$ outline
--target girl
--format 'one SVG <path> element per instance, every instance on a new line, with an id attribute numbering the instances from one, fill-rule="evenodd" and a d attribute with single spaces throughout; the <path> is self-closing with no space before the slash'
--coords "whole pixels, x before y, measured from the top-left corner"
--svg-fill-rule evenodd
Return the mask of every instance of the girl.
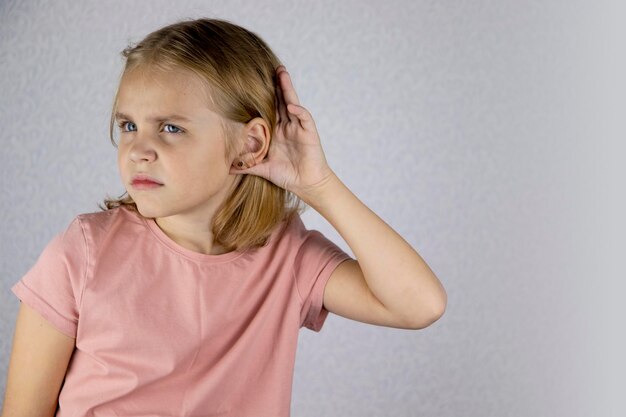
<path id="1" fill-rule="evenodd" d="M 3 416 L 94 416 L 98 415 L 288 417 L 298 329 L 304 326 L 319 332 L 329 311 L 365 323 L 407 329 L 423 329 L 443 315 L 447 298 L 443 287 L 425 262 L 402 238 L 354 196 L 327 165 L 312 115 L 301 106 L 286 69 L 259 36 L 226 21 L 204 19 L 175 23 L 150 34 L 138 44 L 123 50 L 126 61 L 112 111 L 111 138 L 114 142 L 114 123 L 118 124 L 118 166 L 128 195 L 106 201 L 104 211 L 80 215 L 46 247 L 35 266 L 11 289 L 21 301 L 8 374 Z M 356 256 L 354 260 L 318 232 L 306 230 L 299 216 L 300 200 L 314 208 L 336 228 Z"/>

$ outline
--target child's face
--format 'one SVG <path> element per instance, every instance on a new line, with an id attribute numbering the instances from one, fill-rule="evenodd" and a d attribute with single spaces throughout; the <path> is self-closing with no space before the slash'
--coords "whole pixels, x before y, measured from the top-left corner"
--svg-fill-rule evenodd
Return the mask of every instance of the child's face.
<path id="1" fill-rule="evenodd" d="M 221 125 L 222 117 L 207 107 L 208 93 L 204 84 L 195 75 L 185 72 L 148 72 L 139 70 L 123 75 L 118 93 L 117 122 L 121 124 L 118 151 L 118 162 L 121 178 L 129 194 L 135 202 L 140 213 L 146 217 L 159 218 L 173 216 L 203 223 L 211 220 L 216 210 L 228 195 L 236 177 L 228 174 L 232 161 L 226 161 L 225 139 Z M 162 185 L 142 181 L 142 175 L 156 181 Z M 181 116 L 188 120 L 176 119 L 174 115 Z"/>

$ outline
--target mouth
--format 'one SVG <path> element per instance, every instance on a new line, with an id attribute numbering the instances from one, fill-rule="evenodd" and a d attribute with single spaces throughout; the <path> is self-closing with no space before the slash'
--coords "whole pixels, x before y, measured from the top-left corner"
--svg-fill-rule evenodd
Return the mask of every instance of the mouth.
<path id="1" fill-rule="evenodd" d="M 156 179 L 146 175 L 142 174 L 138 174 L 133 177 L 131 181 L 131 185 L 136 189 L 150 189 L 157 188 L 164 185 Z"/>

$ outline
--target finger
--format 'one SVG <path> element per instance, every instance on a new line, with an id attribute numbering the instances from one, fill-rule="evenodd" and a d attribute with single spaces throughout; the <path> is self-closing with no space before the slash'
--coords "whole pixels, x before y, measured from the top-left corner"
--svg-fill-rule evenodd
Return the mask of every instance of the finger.
<path id="1" fill-rule="evenodd" d="M 277 75 L 279 79 L 279 84 L 283 92 L 286 104 L 294 104 L 299 105 L 300 103 L 294 87 L 289 73 L 284 68 L 279 66 Z"/>
<path id="2" fill-rule="evenodd" d="M 314 120 L 312 116 L 308 110 L 300 105 L 288 104 L 287 108 L 290 114 L 294 115 L 304 130 L 309 131 L 316 131 L 316 128 Z"/>
<path id="3" fill-rule="evenodd" d="M 268 178 L 269 173 L 268 164 L 267 162 L 262 162 L 249 167 L 246 165 L 239 167 L 233 164 L 230 168 L 229 173 L 234 175 L 241 174 L 248 174 L 253 175 L 260 176 L 264 178 Z"/>
<path id="4" fill-rule="evenodd" d="M 293 87 L 289 74 L 284 68 L 279 67 L 277 75 L 280 87 L 282 91 L 283 100 L 286 106 L 292 104 L 299 105 L 300 103 L 294 88 Z M 287 112 L 287 117 L 288 115 L 290 121 L 294 123 L 298 122 L 298 119 Z"/>
<path id="5" fill-rule="evenodd" d="M 285 102 L 284 101 L 283 94 L 279 84 L 280 82 L 277 75 L 275 94 L 277 98 L 277 108 L 278 118 L 277 123 L 283 121 L 285 122 L 289 120 L 289 118 Z"/>

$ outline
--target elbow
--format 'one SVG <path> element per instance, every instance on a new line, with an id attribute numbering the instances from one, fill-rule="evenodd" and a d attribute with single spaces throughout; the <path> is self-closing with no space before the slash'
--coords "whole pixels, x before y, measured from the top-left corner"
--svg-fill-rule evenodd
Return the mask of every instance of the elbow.
<path id="1" fill-rule="evenodd" d="M 442 317 L 445 311 L 445 307 L 436 311 L 425 317 L 423 316 L 416 320 L 415 319 L 406 326 L 407 329 L 414 330 L 420 330 L 430 326 Z"/>
<path id="2" fill-rule="evenodd" d="M 423 310 L 418 314 L 414 314 L 411 320 L 409 320 L 405 328 L 413 330 L 421 330 L 431 325 L 442 317 L 446 311 L 447 303 L 447 296 L 444 290 L 441 296 L 436 299 L 425 313 Z"/>
<path id="3" fill-rule="evenodd" d="M 444 292 L 444 296 L 437 306 L 433 309 L 433 314 L 430 321 L 429 325 L 440 319 L 444 314 L 447 306 L 447 298 Z"/>

